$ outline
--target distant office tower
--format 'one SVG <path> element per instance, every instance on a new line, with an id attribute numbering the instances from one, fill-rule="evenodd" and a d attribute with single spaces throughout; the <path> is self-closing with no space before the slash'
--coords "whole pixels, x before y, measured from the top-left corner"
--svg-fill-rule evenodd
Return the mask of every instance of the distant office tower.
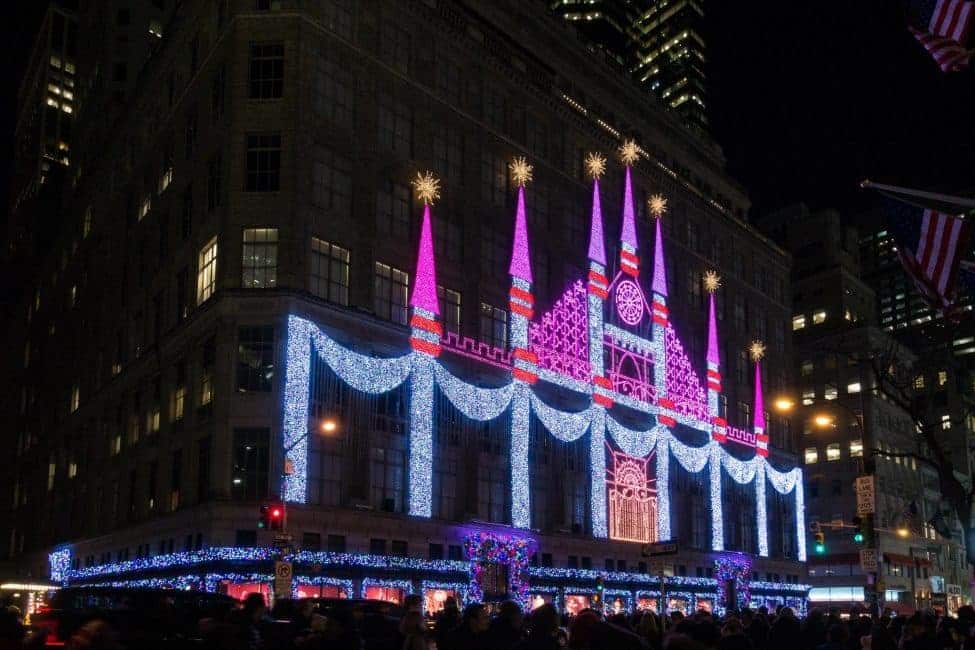
<path id="1" fill-rule="evenodd" d="M 552 10 L 577 27 L 581 34 L 605 51 L 634 75 L 640 84 L 650 90 L 668 106 L 679 114 L 684 122 L 694 130 L 707 132 L 704 40 L 702 35 L 703 13 L 702 3 L 697 0 L 552 0 Z"/>

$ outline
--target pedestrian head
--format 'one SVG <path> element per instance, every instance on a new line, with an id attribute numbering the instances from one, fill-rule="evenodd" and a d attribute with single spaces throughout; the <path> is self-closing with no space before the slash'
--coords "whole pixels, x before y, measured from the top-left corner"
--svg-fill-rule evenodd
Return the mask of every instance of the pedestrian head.
<path id="1" fill-rule="evenodd" d="M 489 623 L 489 618 L 486 609 L 483 604 L 475 603 L 465 607 L 463 615 L 463 624 L 472 631 L 477 633 L 481 633 L 487 630 Z"/>
<path id="2" fill-rule="evenodd" d="M 518 604 L 511 600 L 506 600 L 499 604 L 498 613 L 498 619 L 516 629 L 520 629 L 523 623 L 523 613 L 522 609 Z"/>
<path id="3" fill-rule="evenodd" d="M 422 614 L 418 611 L 410 610 L 404 616 L 401 623 L 400 630 L 404 636 L 415 635 L 423 635 L 425 631 L 425 627 Z"/>
<path id="4" fill-rule="evenodd" d="M 743 633 L 743 627 L 740 621 L 735 618 L 730 618 L 725 624 L 721 631 L 722 636 L 739 635 Z"/>
<path id="5" fill-rule="evenodd" d="M 829 642 L 842 645 L 848 641 L 849 637 L 849 631 L 847 626 L 843 624 L 838 623 L 830 626 L 827 637 Z"/>
<path id="6" fill-rule="evenodd" d="M 536 636 L 545 637 L 554 636 L 558 631 L 560 621 L 558 612 L 553 604 L 546 603 L 532 611 L 529 621 L 532 636 Z"/>
<path id="7" fill-rule="evenodd" d="M 246 595 L 243 602 L 243 610 L 247 617 L 255 621 L 260 619 L 264 614 L 266 610 L 266 606 L 263 594 L 258 592 L 253 592 Z"/>
<path id="8" fill-rule="evenodd" d="M 422 599 L 420 595 L 416 594 L 409 594 L 404 599 L 404 606 L 407 611 L 411 611 L 422 612 Z"/>

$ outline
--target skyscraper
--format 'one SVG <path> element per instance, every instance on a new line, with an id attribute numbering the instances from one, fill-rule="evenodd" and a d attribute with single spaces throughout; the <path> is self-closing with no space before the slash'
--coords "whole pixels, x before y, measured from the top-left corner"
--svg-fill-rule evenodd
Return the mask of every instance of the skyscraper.
<path id="1" fill-rule="evenodd" d="M 701 32 L 704 15 L 702 3 L 696 0 L 552 0 L 551 7 L 558 15 L 575 25 L 582 35 L 608 53 L 631 73 L 640 84 L 659 98 L 667 106 L 678 113 L 685 124 L 699 132 L 707 132 L 705 73 L 705 43 Z"/>
<path id="2" fill-rule="evenodd" d="M 704 16 L 702 3 L 697 0 L 649 0 L 649 7 L 642 12 L 634 24 L 633 32 L 637 47 L 637 62 L 634 72 L 638 80 L 649 88 L 672 109 L 678 112 L 688 126 L 703 131 L 707 131 L 705 75 L 705 43 L 701 33 Z"/>

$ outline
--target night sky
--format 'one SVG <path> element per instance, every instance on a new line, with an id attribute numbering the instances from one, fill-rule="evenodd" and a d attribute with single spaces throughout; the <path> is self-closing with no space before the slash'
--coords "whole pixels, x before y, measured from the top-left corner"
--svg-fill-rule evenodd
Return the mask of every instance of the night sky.
<path id="1" fill-rule="evenodd" d="M 797 201 L 854 212 L 869 205 L 869 194 L 856 188 L 860 178 L 952 192 L 975 191 L 975 72 L 944 75 L 906 30 L 898 2 L 891 0 L 857 0 L 850 2 L 811 0 L 710 0 L 706 2 L 710 118 L 715 138 L 724 149 L 730 173 L 749 191 L 757 214 Z M 42 12 L 42 0 L 18 2 L 19 19 L 4 22 L 1 33 L 7 54 L 0 58 L 0 75 L 9 82 L 3 95 L 0 116 L 0 196 L 6 197 L 17 89 Z"/>

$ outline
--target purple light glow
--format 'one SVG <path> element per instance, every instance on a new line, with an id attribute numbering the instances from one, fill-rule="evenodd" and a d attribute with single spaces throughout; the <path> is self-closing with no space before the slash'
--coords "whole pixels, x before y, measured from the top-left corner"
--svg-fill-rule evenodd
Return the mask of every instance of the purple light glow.
<path id="1" fill-rule="evenodd" d="M 509 275 L 521 279 L 529 283 L 533 281 L 529 253 L 529 248 L 525 209 L 524 186 L 519 186 L 518 193 L 515 228 L 511 262 L 509 268 Z"/>
<path id="2" fill-rule="evenodd" d="M 762 390 L 761 369 L 760 362 L 755 362 L 755 377 L 754 400 L 754 423 L 753 427 L 757 432 L 764 431 L 765 426 L 764 403 Z"/>
<path id="3" fill-rule="evenodd" d="M 634 251 L 638 249 L 633 202 L 632 191 L 631 170 L 629 166 L 625 167 L 625 181 L 622 230 L 621 237 L 621 241 L 633 247 Z"/>
<path id="4" fill-rule="evenodd" d="M 652 291 L 657 294 L 667 296 L 667 282 L 663 246 L 663 241 L 660 223 L 660 217 L 655 220 L 655 241 L 654 264 L 654 270 L 652 282 Z"/>
<path id="5" fill-rule="evenodd" d="M 593 189 L 591 227 L 588 258 L 604 266 L 606 265 L 605 247 L 598 178 L 594 178 Z"/>
<path id="6" fill-rule="evenodd" d="M 530 350 L 538 355 L 538 366 L 585 382 L 590 379 L 590 371 L 587 308 L 587 292 L 582 282 L 577 280 L 563 294 L 550 310 L 544 313 L 540 321 L 531 324 L 529 332 Z"/>
<path id="7" fill-rule="evenodd" d="M 673 327 L 668 324 L 665 334 L 666 352 L 665 356 L 666 370 L 666 395 L 673 403 L 674 411 L 704 421 L 708 421 L 708 413 L 706 392 L 694 370 Z"/>
<path id="8" fill-rule="evenodd" d="M 430 206 L 425 204 L 417 259 L 415 284 L 410 303 L 412 307 L 423 309 L 436 315 L 440 315 L 437 293 L 437 286 L 435 260 L 431 228 L 431 219 Z"/>
<path id="9" fill-rule="evenodd" d="M 713 292 L 709 298 L 709 318 L 708 343 L 706 359 L 709 364 L 713 364 L 718 367 L 720 363 L 720 358 L 718 346 L 718 340 L 715 311 L 715 300 Z"/>

